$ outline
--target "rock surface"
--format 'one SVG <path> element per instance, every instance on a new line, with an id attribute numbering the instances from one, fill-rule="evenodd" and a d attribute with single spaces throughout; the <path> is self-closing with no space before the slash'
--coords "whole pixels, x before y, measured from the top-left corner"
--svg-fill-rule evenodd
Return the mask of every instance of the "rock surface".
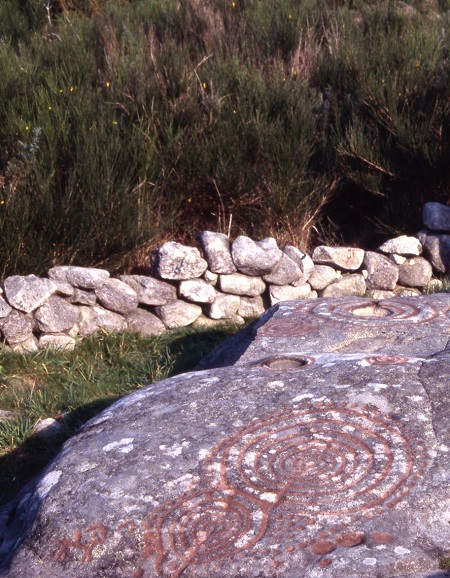
<path id="1" fill-rule="evenodd" d="M 387 254 L 395 254 L 401 256 L 419 256 L 422 252 L 422 247 L 420 241 L 416 237 L 412 237 L 404 235 L 391 239 L 382 244 L 377 250 Z"/>
<path id="2" fill-rule="evenodd" d="M 4 526 L 0 534 L 3 578 L 253 578 L 443 578 L 449 574 L 439 569 L 439 558 L 450 553 L 450 470 L 449 463 L 450 395 L 447 376 L 450 372 L 450 294 L 383 300 L 353 298 L 290 302 L 271 308 L 258 322 L 222 346 L 222 353 L 236 349 L 235 365 L 181 375 L 153 385 L 124 398 L 85 425 L 39 478 L 0 513 Z"/>
<path id="3" fill-rule="evenodd" d="M 417 236 L 422 244 L 423 245 L 424 253 L 427 256 L 434 270 L 444 273 L 450 273 L 450 235 L 441 234 L 443 235 L 434 234 L 424 231 L 420 231 Z"/>
<path id="4" fill-rule="evenodd" d="M 363 265 L 367 271 L 368 275 L 366 280 L 367 288 L 379 290 L 390 290 L 394 289 L 397 283 L 399 274 L 397 266 L 387 257 L 374 252 L 367 251 L 363 261 Z"/>
<path id="5" fill-rule="evenodd" d="M 56 292 L 57 288 L 56 284 L 48 279 L 41 279 L 32 274 L 27 276 L 14 276 L 7 278 L 4 282 L 3 286 L 6 298 L 9 304 L 16 309 L 25 313 L 29 313 L 35 310 L 49 298 L 52 294 Z"/>
<path id="6" fill-rule="evenodd" d="M 337 247 L 319 246 L 314 249 L 312 258 L 315 263 L 326 265 L 331 265 L 347 271 L 355 271 L 359 269 L 364 259 L 364 250 L 356 248 L 346 247 Z"/>
<path id="7" fill-rule="evenodd" d="M 206 231 L 199 234 L 199 239 L 208 262 L 211 272 L 218 274 L 230 274 L 236 272 L 236 268 L 231 257 L 231 250 L 230 241 L 226 234 Z"/>
<path id="8" fill-rule="evenodd" d="M 274 238 L 267 238 L 256 242 L 245 236 L 238 236 L 232 244 L 232 258 L 239 272 L 251 276 L 260 276 L 272 273 L 278 265 L 282 256 L 282 252 L 278 247 Z"/>
<path id="9" fill-rule="evenodd" d="M 155 271 L 157 275 L 163 279 L 172 280 L 182 280 L 200 277 L 206 271 L 208 264 L 201 256 L 199 250 L 193 247 L 189 247 L 175 242 L 167 242 L 157 249 L 155 253 Z"/>

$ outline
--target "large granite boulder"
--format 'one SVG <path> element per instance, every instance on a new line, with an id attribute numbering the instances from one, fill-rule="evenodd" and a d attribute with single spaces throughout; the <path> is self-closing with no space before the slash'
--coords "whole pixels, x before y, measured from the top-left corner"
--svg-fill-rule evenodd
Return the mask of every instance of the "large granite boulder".
<path id="1" fill-rule="evenodd" d="M 423 246 L 424 252 L 425 255 L 431 264 L 434 270 L 443 273 L 450 273 L 450 235 L 440 234 L 433 234 L 426 231 L 419 231 L 417 236 Z"/>
<path id="2" fill-rule="evenodd" d="M 387 254 L 391 254 L 403 256 L 419 256 L 422 252 L 422 247 L 420 241 L 415 237 L 403 235 L 388 240 L 381 245 L 377 250 Z"/>
<path id="3" fill-rule="evenodd" d="M 139 303 L 144 305 L 157 306 L 166 304 L 177 299 L 177 291 L 175 286 L 171 284 L 149 276 L 139 275 L 125 275 L 120 276 L 120 280 L 126 283 L 137 293 Z"/>
<path id="4" fill-rule="evenodd" d="M 40 477 L 0 511 L 0 541 L 1 577 L 6 578 L 317 578 L 443 578 L 449 574 L 439 568 L 450 549 L 450 445 L 448 440 L 450 410 L 448 333 L 450 329 L 450 294 L 378 300 L 358 298 L 324 299 L 279 304 L 209 358 L 218 364 L 231 353 L 234 365 L 181 375 L 152 385 L 120 400 L 88 423 L 72 438 Z"/>
<path id="5" fill-rule="evenodd" d="M 52 268 L 48 271 L 48 275 L 51 279 L 64 281 L 75 287 L 83 289 L 95 289 L 101 286 L 109 279 L 110 275 L 108 271 L 102 269 L 74 266 L 57 266 Z"/>
<path id="6" fill-rule="evenodd" d="M 366 284 L 368 289 L 383 290 L 390 290 L 394 289 L 397 283 L 399 274 L 398 268 L 390 259 L 385 256 L 375 252 L 367 251 L 363 261 L 363 265 L 367 272 Z"/>

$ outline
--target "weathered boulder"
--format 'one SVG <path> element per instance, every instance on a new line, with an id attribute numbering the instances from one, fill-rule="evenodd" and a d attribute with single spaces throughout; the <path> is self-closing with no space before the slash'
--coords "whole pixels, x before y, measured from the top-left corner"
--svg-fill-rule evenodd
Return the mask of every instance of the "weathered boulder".
<path id="1" fill-rule="evenodd" d="M 16 310 L 12 310 L 8 315 L 0 320 L 0 328 L 9 345 L 12 346 L 18 343 L 23 342 L 32 338 L 33 331 L 35 327 L 35 321 L 31 316 Z"/>
<path id="2" fill-rule="evenodd" d="M 421 257 L 416 257 L 407 260 L 405 263 L 399 266 L 399 274 L 398 281 L 400 285 L 411 287 L 427 287 L 432 277 L 432 267 L 428 261 Z"/>
<path id="3" fill-rule="evenodd" d="M 80 314 L 78 307 L 69 303 L 60 297 L 56 296 L 52 296 L 34 312 L 34 316 L 37 322 L 37 325 L 40 331 L 50 333 L 58 333 L 68 331 L 74 327 L 78 320 Z"/>
<path id="4" fill-rule="evenodd" d="M 323 289 L 328 285 L 337 279 L 341 276 L 340 272 L 336 271 L 334 268 L 327 265 L 315 265 L 314 269 L 309 278 L 308 282 L 313 289 L 319 291 Z"/>
<path id="5" fill-rule="evenodd" d="M 11 559 L 4 567 L 2 578 L 251 578 L 318 578 L 326 574 L 335 578 L 443 578 L 439 559 L 450 543 L 449 509 L 448 434 L 450 399 L 447 377 L 450 371 L 450 357 L 439 355 L 431 364 L 415 357 L 361 353 L 299 356 L 293 352 L 268 358 L 262 350 L 252 366 L 235 366 L 177 376 L 131 394 L 92 420 L 75 436 L 42 475 L 5 513 L 6 525 L 0 554 Z"/>
<path id="6" fill-rule="evenodd" d="M 282 252 L 278 247 L 274 238 L 267 238 L 256 242 L 245 236 L 238 236 L 232 244 L 232 255 L 233 261 L 240 273 L 251 276 L 260 276 L 268 274 L 275 270 L 281 260 Z"/>
<path id="7" fill-rule="evenodd" d="M 202 258 L 198 249 L 193 247 L 189 247 L 175 242 L 166 242 L 153 253 L 154 266 L 156 274 L 163 279 L 174 280 L 180 280 L 200 277 L 206 270 L 208 266 L 207 262 Z"/>
<path id="8" fill-rule="evenodd" d="M 317 264 L 326 265 L 330 265 L 346 271 L 355 271 L 359 269 L 364 259 L 364 250 L 350 247 L 338 247 L 318 246 L 313 250 L 312 260 Z"/>
<path id="9" fill-rule="evenodd" d="M 231 254 L 231 248 L 229 239 L 225 234 L 207 231 L 203 231 L 199 236 L 199 240 L 208 263 L 209 268 L 213 273 L 220 274 L 230 274 L 236 272 L 236 268 L 233 262 Z"/>
<path id="10" fill-rule="evenodd" d="M 56 279 L 52 279 L 52 281 L 56 286 L 57 288 L 56 293 L 65 297 L 72 297 L 74 294 L 76 290 L 71 284 L 66 281 L 64 281 Z"/>
<path id="11" fill-rule="evenodd" d="M 450 207 L 441 204 L 437 202 L 424 203 L 422 215 L 423 225 L 432 231 L 437 231 L 450 232 Z"/>
<path id="12" fill-rule="evenodd" d="M 366 285 L 368 289 L 385 290 L 391 290 L 395 288 L 398 279 L 399 273 L 398 267 L 387 257 L 378 253 L 367 251 L 363 261 L 363 265 L 367 271 Z"/>
<path id="13" fill-rule="evenodd" d="M 192 303 L 188 303 L 184 301 L 178 300 L 167 304 L 156 307 L 155 312 L 167 328 L 185 327 L 194 322 L 202 313 L 201 307 Z"/>
<path id="14" fill-rule="evenodd" d="M 46 440 L 49 440 L 56 437 L 61 436 L 63 432 L 61 424 L 56 420 L 52 418 L 45 418 L 38 421 L 35 425 L 33 429 L 33 434 L 39 438 Z"/>
<path id="15" fill-rule="evenodd" d="M 401 265 L 402 264 L 406 261 L 407 257 L 393 253 L 392 253 L 388 255 L 388 256 L 391 261 L 397 265 Z"/>
<path id="16" fill-rule="evenodd" d="M 415 237 L 403 235 L 389 240 L 382 244 L 377 250 L 387 254 L 394 254 L 402 256 L 419 256 L 422 252 L 422 246 L 419 240 Z"/>
<path id="17" fill-rule="evenodd" d="M 81 337 L 85 337 L 99 330 L 103 330 L 109 333 L 121 333 L 127 328 L 123 317 L 116 313 L 105 309 L 98 305 L 90 307 L 88 306 L 79 306 L 80 315 L 78 323 L 78 332 Z"/>
<path id="18" fill-rule="evenodd" d="M 238 273 L 234 273 L 229 275 L 219 275 L 219 289 L 225 293 L 231 293 L 236 295 L 255 296 L 261 295 L 265 291 L 266 286 L 263 280 L 259 277 L 252 277 Z"/>
<path id="19" fill-rule="evenodd" d="M 368 289 L 366 292 L 365 296 L 369 298 L 371 298 L 379 300 L 395 297 L 395 293 L 392 291 L 382 290 L 372 289 Z"/>
<path id="20" fill-rule="evenodd" d="M 128 284 L 138 295 L 138 299 L 140 304 L 155 306 L 166 304 L 177 299 L 177 294 L 176 287 L 168 283 L 152 277 L 141 275 L 121 275 L 120 280 Z"/>
<path id="21" fill-rule="evenodd" d="M 216 297 L 216 293 L 213 286 L 202 279 L 192 279 L 190 280 L 185 280 L 180 282 L 179 289 L 179 296 L 195 303 L 212 303 Z"/>
<path id="22" fill-rule="evenodd" d="M 109 279 L 110 275 L 108 271 L 102 269 L 73 266 L 58 266 L 51 268 L 48 272 L 48 276 L 52 279 L 59 280 L 67 282 L 73 286 L 83 289 L 95 289 L 101 286 Z"/>
<path id="23" fill-rule="evenodd" d="M 39 307 L 48 298 L 57 291 L 57 285 L 48 279 L 41 279 L 32 274 L 27 276 L 13 276 L 6 279 L 3 284 L 4 291 L 7 302 L 13 307 L 18 310 L 26 313 L 30 313 Z"/>
<path id="24" fill-rule="evenodd" d="M 213 286 L 216 286 L 219 278 L 219 275 L 208 270 L 204 273 L 203 277 L 206 282 Z"/>
<path id="25" fill-rule="evenodd" d="M 298 266 L 302 273 L 302 277 L 297 281 L 301 284 L 306 283 L 308 280 L 314 269 L 314 263 L 310 256 L 302 252 L 294 246 L 288 245 L 283 248 L 283 252 Z"/>
<path id="26" fill-rule="evenodd" d="M 155 315 L 150 312 L 143 309 L 136 309 L 125 317 L 125 320 L 127 324 L 127 330 L 130 332 L 151 336 L 156 335 L 160 335 L 165 332 L 166 329 L 162 321 Z"/>
<path id="27" fill-rule="evenodd" d="M 213 319 L 202 314 L 195 321 L 191 326 L 204 329 L 213 328 L 219 328 L 225 326 L 232 325 L 239 326 L 243 325 L 245 322 L 244 318 L 239 315 L 235 314 L 229 318 Z"/>
<path id="28" fill-rule="evenodd" d="M 291 301 L 301 299 L 308 299 L 311 295 L 311 286 L 307 283 L 296 286 L 280 286 L 272 285 L 269 287 L 269 291 L 271 303 L 271 305 L 275 305 L 277 303 L 285 301 Z"/>
<path id="29" fill-rule="evenodd" d="M 207 316 L 213 319 L 230 319 L 236 316 L 240 307 L 241 299 L 238 295 L 224 294 L 217 293 L 215 302 L 206 307 Z"/>
<path id="30" fill-rule="evenodd" d="M 138 307 L 139 301 L 138 294 L 126 283 L 118 279 L 108 279 L 103 285 L 95 290 L 95 293 L 98 301 L 104 308 L 125 315 L 130 313 Z"/>
<path id="31" fill-rule="evenodd" d="M 450 235 L 442 235 L 432 234 L 426 231 L 420 231 L 417 236 L 423 246 L 425 256 L 426 256 L 435 270 L 444 273 L 450 273 Z"/>
<path id="32" fill-rule="evenodd" d="M 281 286 L 290 284 L 297 281 L 305 279 L 302 271 L 292 259 L 284 252 L 283 253 L 281 259 L 276 269 L 272 273 L 263 276 L 263 280 L 267 283 Z"/>
<path id="33" fill-rule="evenodd" d="M 352 274 L 351 275 L 347 275 L 329 284 L 323 290 L 321 296 L 324 297 L 333 297 L 356 296 L 364 296 L 366 289 L 366 283 L 362 274 Z"/>

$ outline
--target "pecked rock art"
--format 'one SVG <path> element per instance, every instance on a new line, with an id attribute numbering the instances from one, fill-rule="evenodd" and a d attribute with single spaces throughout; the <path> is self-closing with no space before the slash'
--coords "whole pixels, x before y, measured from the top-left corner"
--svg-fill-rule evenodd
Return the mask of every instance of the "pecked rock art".
<path id="1" fill-rule="evenodd" d="M 411 319 L 410 339 L 418 327 L 433 326 L 433 343 L 443 342 L 435 355 L 418 355 L 416 341 L 402 342 L 398 351 L 299 351 L 296 345 L 288 351 L 284 340 L 277 354 L 259 326 L 252 351 L 242 365 L 189 373 L 153 385 L 124 398 L 91 421 L 69 442 L 39 480 L 22 494 L 10 516 L 0 548 L 3 564 L 0 576 L 7 578 L 98 578 L 319 578 L 444 578 L 439 562 L 450 554 L 450 392 L 448 386 L 450 357 L 445 347 L 446 310 L 435 302 L 397 304 L 387 304 L 391 315 Z M 314 315 L 320 318 L 330 309 L 346 318 L 362 308 L 361 302 L 345 299 L 323 308 L 320 302 Z M 311 303 L 291 303 L 283 312 L 301 311 Z M 280 309 L 266 322 L 275 326 Z"/>

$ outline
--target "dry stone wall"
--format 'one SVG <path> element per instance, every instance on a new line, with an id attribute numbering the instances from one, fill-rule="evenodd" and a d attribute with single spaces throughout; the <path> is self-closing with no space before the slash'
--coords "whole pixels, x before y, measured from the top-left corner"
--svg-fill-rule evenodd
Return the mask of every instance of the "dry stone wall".
<path id="1" fill-rule="evenodd" d="M 231 242 L 225 234 L 207 231 L 199 235 L 199 249 L 174 242 L 166 242 L 151 255 L 152 275 L 123 275 L 115 279 L 106 270 L 73 266 L 58 266 L 49 270 L 46 278 L 39 278 L 34 275 L 8 277 L 1 285 L 0 308 L 0 331 L 8 346 L 15 351 L 35 351 L 41 348 L 72 348 L 78 340 L 100 330 L 111 332 L 129 331 L 147 335 L 158 335 L 169 329 L 191 325 L 206 327 L 224 323 L 242 324 L 245 320 L 257 317 L 277 302 L 324 297 L 364 296 L 379 299 L 397 296 L 411 296 L 442 288 L 442 282 L 434 276 L 450 273 L 450 207 L 428 202 L 423 211 L 424 229 L 415 236 L 401 236 L 388 240 L 375 251 L 365 251 L 359 248 L 318 246 L 310 256 L 292 245 L 280 249 L 273 237 L 257 241 L 241 235 Z"/>

